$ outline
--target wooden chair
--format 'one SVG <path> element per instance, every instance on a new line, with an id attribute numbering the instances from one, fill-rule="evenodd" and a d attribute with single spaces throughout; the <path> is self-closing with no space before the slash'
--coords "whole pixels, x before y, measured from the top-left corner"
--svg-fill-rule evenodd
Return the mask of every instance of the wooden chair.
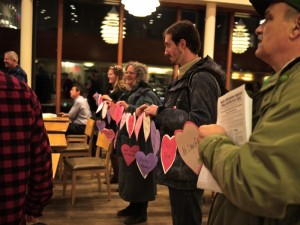
<path id="1" fill-rule="evenodd" d="M 56 150 L 56 152 L 60 153 L 59 168 L 59 178 L 61 179 L 63 174 L 64 166 L 63 161 L 65 158 L 72 157 L 82 157 L 87 156 L 85 157 L 90 157 L 92 153 L 93 141 L 93 137 L 94 127 L 95 121 L 94 120 L 90 118 L 87 122 L 85 130 L 84 135 L 68 135 L 66 136 L 67 142 L 67 147 L 65 148 L 60 149 Z"/>
<path id="2" fill-rule="evenodd" d="M 112 144 L 107 139 L 105 135 L 99 132 L 96 144 L 97 147 L 95 157 L 82 157 L 66 158 L 64 162 L 63 190 L 63 195 L 65 195 L 66 188 L 67 174 L 71 174 L 72 183 L 71 192 L 72 205 L 76 204 L 75 203 L 75 199 L 76 185 L 77 176 L 84 175 L 92 175 L 96 174 L 98 179 L 98 191 L 102 190 L 101 189 L 101 179 L 100 174 L 104 172 L 107 187 L 108 199 L 109 200 L 111 199 L 110 176 L 109 177 L 110 169 L 110 156 L 112 149 Z M 106 157 L 100 157 L 104 155 Z"/>

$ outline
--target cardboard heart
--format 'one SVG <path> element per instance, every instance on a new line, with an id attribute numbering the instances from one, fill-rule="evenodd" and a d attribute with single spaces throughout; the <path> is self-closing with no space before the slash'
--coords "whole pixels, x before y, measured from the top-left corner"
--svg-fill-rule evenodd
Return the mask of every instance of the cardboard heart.
<path id="1" fill-rule="evenodd" d="M 164 135 L 162 139 L 161 150 L 161 160 L 164 172 L 166 174 L 173 164 L 176 156 L 176 150 L 177 148 L 176 143 L 175 136 L 170 137 L 169 135 Z"/>
<path id="2" fill-rule="evenodd" d="M 143 112 L 138 118 L 136 122 L 136 124 L 134 130 L 136 138 L 137 141 L 138 139 L 139 133 L 143 122 L 144 114 Z"/>
<path id="3" fill-rule="evenodd" d="M 198 127 L 193 123 L 189 121 L 187 121 L 184 125 L 183 130 L 176 130 L 175 133 L 175 138 L 179 153 L 185 163 L 198 175 L 200 171 L 202 164 L 202 162 L 199 156 L 198 150 L 199 140 L 199 136 Z"/>
<path id="4" fill-rule="evenodd" d="M 150 125 L 151 119 L 150 121 L 150 116 L 146 116 L 146 114 L 143 119 L 143 129 L 144 133 L 145 141 L 147 141 L 150 134 Z"/>
<path id="5" fill-rule="evenodd" d="M 96 125 L 99 131 L 102 131 L 106 126 L 106 122 L 102 120 L 97 120 L 96 123 Z"/>
<path id="6" fill-rule="evenodd" d="M 102 131 L 102 134 L 103 132 L 110 143 L 114 138 L 115 136 L 115 132 L 111 129 L 108 129 L 104 128 Z"/>
<path id="7" fill-rule="evenodd" d="M 101 115 L 102 116 L 102 120 L 103 119 L 106 117 L 108 109 L 108 105 L 107 101 L 104 101 Z"/>
<path id="8" fill-rule="evenodd" d="M 157 130 L 154 122 L 155 121 L 151 121 L 150 130 L 150 134 L 152 147 L 153 149 L 153 153 L 156 155 L 159 149 L 160 145 L 160 133 L 158 129 Z"/>
<path id="9" fill-rule="evenodd" d="M 146 178 L 149 173 L 154 169 L 156 165 L 158 160 L 157 156 L 152 153 L 145 155 L 144 152 L 140 151 L 135 154 L 135 156 L 137 165 L 143 177 Z"/>
<path id="10" fill-rule="evenodd" d="M 137 145 L 130 146 L 126 144 L 125 145 L 124 143 L 121 147 L 122 154 L 127 165 L 128 167 L 135 159 L 135 155 L 138 151 L 139 153 L 140 147 Z"/>
<path id="11" fill-rule="evenodd" d="M 119 104 L 121 103 L 117 103 L 116 102 L 114 115 L 115 119 L 117 125 L 120 121 L 122 117 L 122 115 L 124 111 L 124 107 Z"/>
<path id="12" fill-rule="evenodd" d="M 103 107 L 104 103 L 102 102 L 101 102 L 96 111 L 96 115 Z"/>
<path id="13" fill-rule="evenodd" d="M 130 139 L 132 135 L 132 133 L 133 133 L 136 122 L 136 118 L 135 113 L 131 114 L 126 118 L 126 124 L 127 130 L 129 137 Z"/>

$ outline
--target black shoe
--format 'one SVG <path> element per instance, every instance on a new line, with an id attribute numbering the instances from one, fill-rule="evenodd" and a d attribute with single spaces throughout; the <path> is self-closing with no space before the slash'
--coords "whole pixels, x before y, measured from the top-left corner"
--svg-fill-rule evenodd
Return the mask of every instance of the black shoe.
<path id="1" fill-rule="evenodd" d="M 143 215 L 138 215 L 140 216 L 131 216 L 126 219 L 125 218 L 124 224 L 129 225 L 133 224 L 137 224 L 142 223 L 147 221 L 147 216 Z"/>
<path id="2" fill-rule="evenodd" d="M 122 217 L 132 216 L 134 212 L 134 210 L 129 206 L 127 207 L 126 208 L 121 210 L 117 212 L 117 216 Z"/>

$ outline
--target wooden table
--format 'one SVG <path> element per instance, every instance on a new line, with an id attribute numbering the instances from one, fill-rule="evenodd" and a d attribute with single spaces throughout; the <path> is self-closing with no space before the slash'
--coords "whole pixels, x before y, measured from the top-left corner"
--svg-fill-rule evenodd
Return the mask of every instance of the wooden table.
<path id="1" fill-rule="evenodd" d="M 53 174 L 53 178 L 55 177 L 58 166 L 61 159 L 60 158 L 60 153 L 55 152 L 55 150 L 61 149 L 67 147 L 67 141 L 64 133 L 48 133 L 48 136 L 51 148 L 54 152 L 52 152 L 52 162 Z"/>
<path id="2" fill-rule="evenodd" d="M 44 121 L 44 124 L 46 129 L 48 133 L 65 133 L 67 131 L 69 124 L 69 122 L 62 122 Z"/>
<path id="3" fill-rule="evenodd" d="M 51 148 L 54 150 L 59 148 L 63 148 L 67 147 L 67 141 L 64 133 L 48 133 L 48 136 Z"/>
<path id="4" fill-rule="evenodd" d="M 47 122 L 70 122 L 70 121 L 68 117 L 54 117 L 50 118 L 47 117 L 42 119 L 44 120 L 42 121 Z"/>

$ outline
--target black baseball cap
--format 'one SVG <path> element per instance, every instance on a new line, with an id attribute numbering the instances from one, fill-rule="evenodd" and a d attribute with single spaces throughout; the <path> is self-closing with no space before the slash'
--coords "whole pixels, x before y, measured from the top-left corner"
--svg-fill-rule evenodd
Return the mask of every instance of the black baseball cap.
<path id="1" fill-rule="evenodd" d="M 284 2 L 291 6 L 300 11 L 300 0 L 250 0 L 251 3 L 258 13 L 262 16 L 264 16 L 266 10 L 269 6 L 270 4 L 275 3 Z"/>

